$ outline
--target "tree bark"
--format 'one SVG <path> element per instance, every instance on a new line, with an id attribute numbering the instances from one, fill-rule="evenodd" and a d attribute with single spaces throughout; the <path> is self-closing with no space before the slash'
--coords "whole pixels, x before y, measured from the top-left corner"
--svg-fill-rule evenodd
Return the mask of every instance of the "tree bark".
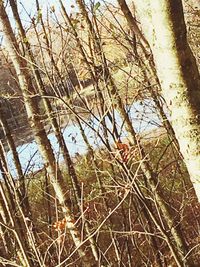
<path id="1" fill-rule="evenodd" d="M 186 27 L 184 19 L 182 3 L 181 0 L 174 1 L 170 0 L 140 1 L 135 0 L 135 5 L 141 19 L 143 27 L 152 50 L 158 76 L 162 89 L 162 93 L 171 114 L 171 123 L 180 146 L 180 150 L 182 154 L 192 182 L 199 202 L 200 202 L 200 114 L 200 78 L 197 66 L 196 61 L 188 44 L 186 33 Z"/>
<path id="2" fill-rule="evenodd" d="M 134 60 L 136 60 L 140 66 L 142 72 L 149 86 L 149 92 L 157 109 L 158 114 L 171 140 L 172 140 L 175 147 L 179 154 L 180 154 L 180 150 L 178 142 L 175 136 L 175 134 L 171 124 L 166 115 L 164 111 L 163 105 L 161 100 L 160 99 L 160 95 L 161 87 L 157 74 L 154 62 L 152 58 L 152 52 L 148 42 L 138 25 L 136 20 L 133 16 L 126 2 L 126 0 L 118 0 L 118 3 L 127 21 L 128 27 L 129 25 L 130 30 L 132 30 L 136 36 L 138 40 L 137 41 L 141 47 L 141 53 L 140 53 L 136 55 Z M 148 81 L 149 77 L 153 78 L 152 82 Z"/>
<path id="3" fill-rule="evenodd" d="M 33 263 L 32 259 L 29 258 L 29 250 L 27 247 L 26 240 L 23 239 L 23 237 L 22 233 L 19 228 L 19 223 L 18 225 L 19 220 L 17 220 L 15 213 L 14 215 L 13 207 L 10 207 L 10 205 L 1 182 L 0 183 L 0 198 L 2 203 L 1 216 L 3 216 L 3 221 L 5 226 L 9 225 L 8 229 L 10 229 L 12 233 L 13 233 L 17 243 L 17 252 L 20 263 L 23 267 L 33 267 Z M 11 248 L 11 244 L 7 242 L 8 244 L 9 249 Z M 2 170 L 2 166 L 0 166 L 1 172 Z"/>
<path id="4" fill-rule="evenodd" d="M 26 217 L 31 216 L 31 212 L 28 198 L 26 190 L 25 178 L 23 173 L 19 157 L 12 135 L 10 131 L 9 126 L 6 119 L 5 120 L 4 114 L 0 114 L 0 123 L 4 132 L 5 137 L 8 144 L 8 146 L 12 155 L 15 166 L 17 173 L 19 181 L 19 191 L 16 187 L 20 201 L 21 205 L 22 203 L 22 208 Z"/>
<path id="5" fill-rule="evenodd" d="M 26 62 L 20 55 L 19 49 L 3 4 L 1 0 L 0 5 L 0 24 L 2 28 L 4 35 L 5 41 L 7 46 L 6 47 L 15 68 L 16 74 L 17 74 L 21 90 L 23 95 L 25 106 L 30 124 L 32 130 L 33 130 L 36 142 L 37 142 L 38 148 L 42 156 L 44 164 L 46 168 L 50 178 L 57 197 L 62 208 L 63 213 L 66 219 L 66 226 L 70 233 L 84 265 L 85 266 L 90 267 L 94 265 L 93 259 L 87 256 L 84 250 L 81 246 L 81 238 L 77 229 L 74 222 L 73 217 L 67 204 L 65 194 L 62 189 L 61 183 L 62 179 L 62 174 L 57 165 L 50 142 L 47 137 L 44 127 L 40 120 L 38 112 L 38 107 L 34 97 L 34 90 L 31 78 L 28 73 Z"/>

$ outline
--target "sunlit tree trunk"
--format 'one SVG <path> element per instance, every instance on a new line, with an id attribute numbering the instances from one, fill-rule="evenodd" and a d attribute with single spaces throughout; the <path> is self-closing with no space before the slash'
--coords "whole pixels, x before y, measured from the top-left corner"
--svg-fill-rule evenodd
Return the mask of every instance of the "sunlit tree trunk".
<path id="1" fill-rule="evenodd" d="M 3 199 L 0 195 L 0 232 L 1 244 L 3 244 L 4 250 L 1 256 L 6 258 L 10 258 L 14 249 L 11 240 L 11 236 L 6 227 L 8 220 L 6 215 L 5 206 L 3 202 Z"/>
<path id="2" fill-rule="evenodd" d="M 32 52 L 31 46 L 28 40 L 27 39 L 26 33 L 21 22 L 18 11 L 16 2 L 12 0 L 8 1 L 10 2 L 11 7 L 18 29 L 22 39 L 22 41 L 26 51 L 28 60 L 30 61 L 30 67 L 33 74 L 35 78 L 37 84 L 37 88 L 42 98 L 44 105 L 46 113 L 51 124 L 59 145 L 61 149 L 65 162 L 68 167 L 68 170 L 72 181 L 73 189 L 74 189 L 76 198 L 79 200 L 81 196 L 80 197 L 81 193 L 77 178 L 69 152 L 62 134 L 59 127 L 57 120 L 52 114 L 52 106 L 49 99 L 47 97 L 46 89 L 39 71 L 37 67 L 37 64 L 35 60 L 34 55 Z M 50 54 L 51 58 L 51 62 L 54 61 L 53 55 L 51 55 L 52 52 L 49 46 L 48 49 L 48 53 Z M 59 71 L 57 67 L 56 71 L 57 75 Z M 57 65 L 52 63 L 54 67 Z M 43 29 L 44 27 L 44 22 L 43 24 Z M 46 41 L 47 37 L 45 37 Z"/>
<path id="3" fill-rule="evenodd" d="M 37 88 L 42 98 L 44 105 L 46 113 L 51 124 L 59 145 L 66 165 L 68 167 L 68 171 L 70 176 L 74 192 L 79 209 L 81 205 L 81 191 L 77 176 L 70 154 L 59 126 L 56 118 L 52 114 L 52 107 L 50 101 L 46 96 L 47 95 L 44 83 L 41 76 L 39 71 L 33 54 L 31 48 L 29 41 L 27 39 L 26 33 L 21 22 L 18 11 L 16 2 L 12 0 L 9 0 L 15 20 L 18 26 L 19 31 L 25 48 L 27 53 L 27 56 L 31 63 L 31 69 L 34 75 L 37 84 Z M 59 77 L 62 84 L 64 88 L 64 86 L 60 72 L 55 62 L 53 54 L 51 50 L 50 43 L 46 31 L 42 16 L 41 16 L 40 20 L 44 34 L 44 37 L 47 47 L 48 54 L 51 60 L 52 67 L 55 68 L 56 74 Z M 98 254 L 96 245 L 93 236 L 89 240 L 91 244 L 91 248 L 94 256 L 97 261 L 98 259 Z M 84 225 L 89 236 L 90 232 L 87 220 Z M 37 9 L 39 13 L 40 8 L 38 0 L 36 3 Z M 67 95 L 68 99 L 70 99 L 70 95 Z"/>
<path id="4" fill-rule="evenodd" d="M 30 124 L 31 128 L 32 129 L 40 152 L 43 158 L 44 163 L 49 175 L 54 189 L 63 211 L 63 213 L 66 219 L 66 226 L 69 231 L 71 235 L 75 245 L 84 265 L 89 267 L 94 265 L 93 261 L 90 256 L 86 254 L 84 250 L 81 246 L 81 238 L 79 234 L 78 230 L 75 225 L 73 217 L 70 211 L 70 209 L 67 205 L 66 198 L 61 185 L 62 175 L 56 163 L 56 162 L 51 145 L 48 139 L 42 123 L 41 122 L 39 117 L 37 103 L 34 98 L 34 90 L 31 78 L 28 73 L 26 62 L 22 57 L 20 57 L 19 49 L 8 18 L 2 1 L 0 3 L 0 24 L 2 28 L 6 44 L 6 47 L 15 68 L 16 74 L 17 74 L 21 90 L 23 95 L 25 106 Z"/>
<path id="5" fill-rule="evenodd" d="M 147 40 L 139 27 L 137 23 L 137 21 L 133 16 L 126 2 L 126 0 L 118 0 L 118 3 L 127 21 L 127 23 L 129 27 L 133 32 L 136 36 L 136 39 L 138 44 L 141 48 L 141 53 L 139 53 L 135 56 L 134 60 L 136 60 L 140 66 L 142 72 L 144 76 L 146 81 L 148 82 L 149 92 L 155 105 L 156 106 L 159 117 L 163 124 L 170 138 L 171 139 L 172 139 L 177 151 L 179 152 L 179 145 L 177 139 L 176 139 L 174 131 L 170 122 L 165 114 L 162 101 L 160 100 L 160 96 L 161 86 L 158 79 L 157 74 L 155 67 L 154 61 L 152 59 L 152 54 L 151 49 Z"/>
<path id="6" fill-rule="evenodd" d="M 200 115 L 200 79 L 195 59 L 187 42 L 186 27 L 184 19 L 182 3 L 181 0 L 174 1 L 170 0 L 165 0 L 145 1 L 135 0 L 135 5 L 138 12 L 147 38 L 151 47 L 156 66 L 158 77 L 161 84 L 163 96 L 171 113 L 171 121 L 175 134 L 180 146 L 180 150 L 182 154 L 197 196 L 200 202 Z"/>

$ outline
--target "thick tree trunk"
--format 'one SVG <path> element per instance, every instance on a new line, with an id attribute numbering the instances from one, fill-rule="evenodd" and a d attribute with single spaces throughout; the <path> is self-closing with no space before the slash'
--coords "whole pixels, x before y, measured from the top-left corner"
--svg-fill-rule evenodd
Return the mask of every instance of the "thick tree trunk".
<path id="1" fill-rule="evenodd" d="M 157 109 L 158 114 L 168 134 L 173 141 L 174 145 L 179 153 L 179 145 L 177 139 L 176 139 L 174 131 L 164 111 L 163 105 L 160 100 L 160 95 L 161 94 L 157 93 L 161 91 L 161 86 L 159 82 L 154 62 L 152 59 L 152 52 L 148 42 L 141 30 L 138 26 L 136 20 L 133 16 L 126 2 L 126 0 L 118 0 L 118 3 L 127 21 L 128 27 L 129 25 L 130 30 L 132 30 L 136 36 L 138 40 L 137 41 L 141 47 L 141 53 L 137 54 L 134 60 L 138 60 L 137 61 L 141 68 L 141 70 L 144 76 L 148 82 L 149 88 L 149 92 L 154 102 Z M 149 77 L 153 78 L 153 81 L 148 81 Z"/>
<path id="2" fill-rule="evenodd" d="M 135 4 L 143 24 L 145 32 L 152 50 L 156 66 L 158 77 L 161 84 L 163 96 L 171 113 L 171 123 L 180 146 L 180 150 L 182 154 L 197 196 L 200 202 L 200 114 L 200 79 L 195 59 L 187 42 L 186 29 L 181 0 L 174 1 L 172 0 L 162 0 L 146 1 L 134 0 Z"/>

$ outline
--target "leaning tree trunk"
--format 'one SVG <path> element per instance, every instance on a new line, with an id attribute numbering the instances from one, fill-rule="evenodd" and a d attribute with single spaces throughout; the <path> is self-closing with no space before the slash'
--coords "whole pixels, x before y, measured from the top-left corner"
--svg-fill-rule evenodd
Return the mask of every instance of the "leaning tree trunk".
<path id="1" fill-rule="evenodd" d="M 42 123 L 41 122 L 39 117 L 37 103 L 34 98 L 34 90 L 31 78 L 28 73 L 27 68 L 26 61 L 20 56 L 19 49 L 7 15 L 2 1 L 0 0 L 0 25 L 3 31 L 7 49 L 12 61 L 16 71 L 23 96 L 26 109 L 31 128 L 32 128 L 36 142 L 37 142 L 38 148 L 41 154 L 52 184 L 63 211 L 63 213 L 66 219 L 66 226 L 70 233 L 74 242 L 76 249 L 78 252 L 84 266 L 89 267 L 94 266 L 93 258 L 87 255 L 84 250 L 81 246 L 81 238 L 77 228 L 75 225 L 74 220 L 69 207 L 67 205 L 65 194 L 62 189 L 61 181 L 62 179 L 62 175 L 57 165 L 50 142 L 48 139 Z"/>
<path id="2" fill-rule="evenodd" d="M 3 130 L 5 138 L 7 142 L 9 150 L 10 150 L 17 173 L 19 181 L 19 188 L 20 189 L 16 188 L 22 208 L 26 217 L 29 216 L 31 216 L 31 210 L 30 208 L 28 196 L 26 190 L 25 178 L 23 172 L 16 146 L 11 132 L 7 121 L 3 113 L 1 113 L 0 116 L 0 124 Z"/>
<path id="3" fill-rule="evenodd" d="M 148 42 L 141 30 L 137 24 L 137 21 L 133 16 L 126 2 L 126 0 L 117 0 L 122 12 L 124 15 L 127 21 L 127 23 L 129 27 L 136 36 L 137 42 L 138 43 L 139 41 L 139 46 L 141 46 L 141 53 L 140 53 L 136 56 L 134 60 L 136 60 L 138 63 L 144 76 L 148 80 L 148 77 L 152 77 L 153 81 L 152 82 L 148 81 L 149 89 L 149 92 L 157 109 L 159 117 L 163 124 L 171 140 L 173 140 L 173 144 L 179 153 L 179 145 L 177 139 L 176 139 L 174 131 L 164 111 L 163 105 L 160 100 L 160 94 L 157 93 L 161 91 L 161 88 L 157 75 L 154 62 L 152 59 L 152 52 Z"/>
<path id="4" fill-rule="evenodd" d="M 184 20 L 183 9 L 181 0 L 156 0 L 152 1 L 148 0 L 144 1 L 134 0 L 135 5 L 141 19 L 143 28 L 152 50 L 156 66 L 158 76 L 162 89 L 162 93 L 170 111 L 171 115 L 171 123 L 180 146 L 180 150 L 182 154 L 198 199 L 200 202 L 200 114 L 200 77 L 198 71 L 196 62 L 187 41 L 186 30 L 186 26 Z"/>
<path id="5" fill-rule="evenodd" d="M 11 230 L 11 232 L 7 231 L 8 236 L 10 233 L 14 234 L 14 237 L 16 240 L 17 247 L 16 245 L 17 252 L 16 252 L 20 263 L 22 267 L 33 267 L 33 264 L 32 259 L 30 259 L 28 255 L 30 252 L 26 244 L 26 240 L 23 239 L 22 233 L 20 230 L 19 224 L 18 224 L 15 212 L 14 213 L 13 207 L 10 206 L 9 202 L 2 184 L 2 182 L 0 182 L 0 198 L 1 202 L 0 206 L 0 213 L 3 218 L 3 224 L 4 226 L 8 226 L 8 230 Z M 9 239 L 10 243 L 7 242 L 9 249 L 13 249 L 10 247 L 12 247 L 11 242 L 11 238 Z M 0 166 L 2 177 L 4 174 L 2 171 L 2 165 L 0 161 Z M 12 250 L 8 252 L 10 253 L 14 253 L 13 252 Z"/>

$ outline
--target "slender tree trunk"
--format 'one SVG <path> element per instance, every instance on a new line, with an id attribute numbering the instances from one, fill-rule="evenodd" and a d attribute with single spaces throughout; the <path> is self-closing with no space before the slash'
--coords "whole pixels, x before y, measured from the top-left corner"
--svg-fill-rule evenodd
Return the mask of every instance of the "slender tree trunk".
<path id="1" fill-rule="evenodd" d="M 24 240 L 21 232 L 19 229 L 19 225 L 15 217 L 15 215 L 13 209 L 13 205 L 12 208 L 11 208 L 3 187 L 2 184 L 2 182 L 0 182 L 0 197 L 2 200 L 3 205 L 1 206 L 4 206 L 4 212 L 3 210 L 4 216 L 4 222 L 9 228 L 14 235 L 15 240 L 16 238 L 17 246 L 17 252 L 19 259 L 19 260 L 23 267 L 34 267 L 32 259 L 29 258 L 29 251 L 26 245 L 26 240 Z M 1 165 L 0 168 L 2 172 L 2 167 Z M 8 244 L 8 245 L 10 249 L 10 244 Z"/>
<path id="2" fill-rule="evenodd" d="M 141 42 L 144 48 L 142 49 L 144 50 L 148 49 L 149 47 L 148 41 L 146 39 L 140 30 L 137 24 L 136 20 L 133 16 L 126 2 L 126 0 L 117 0 L 120 7 L 127 21 L 130 28 L 137 36 Z M 149 52 L 145 51 L 146 55 L 149 54 L 147 53 Z"/>
<path id="3" fill-rule="evenodd" d="M 31 62 L 31 69 L 36 79 L 37 87 L 42 98 L 47 115 L 50 122 L 61 150 L 65 163 L 68 168 L 68 170 L 71 180 L 76 200 L 79 207 L 80 208 L 81 195 L 81 191 L 75 169 L 63 136 L 61 132 L 56 118 L 52 114 L 52 107 L 50 101 L 46 96 L 46 91 L 45 86 L 42 79 L 39 71 L 36 65 L 35 59 L 31 49 L 30 43 L 27 40 L 24 44 L 28 55 L 28 58 Z M 62 83 L 62 78 L 59 70 L 56 64 L 53 56 L 48 38 L 45 27 L 42 17 L 41 18 L 41 22 L 44 34 L 47 47 L 48 54 L 51 60 L 52 67 L 56 69 L 56 74 L 60 79 Z M 20 34 L 21 34 L 22 40 L 26 40 L 26 34 L 20 19 L 15 1 L 10 0 L 10 3 L 16 23 L 17 23 Z M 96 260 L 98 260 L 98 253 L 93 236 L 89 241 L 90 241 L 93 254 Z M 89 225 L 85 221 L 85 228 L 89 236 L 90 234 Z M 39 6 L 39 2 L 36 0 L 37 7 L 38 13 L 40 8 Z M 68 99 L 70 99 L 70 95 L 67 95 Z"/>
<path id="4" fill-rule="evenodd" d="M 88 257 L 84 250 L 81 246 L 81 238 L 77 229 L 74 223 L 73 217 L 68 206 L 67 207 L 66 198 L 61 185 L 61 180 L 63 180 L 61 172 L 58 167 L 52 150 L 51 145 L 48 139 L 42 123 L 41 122 L 39 117 L 37 103 L 34 97 L 33 93 L 34 89 L 32 84 L 31 79 L 27 71 L 27 67 L 26 62 L 20 55 L 16 40 L 11 27 L 4 7 L 2 2 L 0 2 L 0 24 L 3 30 L 5 40 L 7 49 L 11 58 L 17 74 L 21 90 L 23 95 L 25 106 L 30 124 L 32 130 L 33 130 L 36 141 L 40 152 L 43 158 L 43 161 L 50 177 L 51 181 L 57 197 L 61 205 L 64 215 L 66 219 L 66 226 L 70 233 L 84 265 L 89 267 L 93 266 L 94 262 L 89 255 Z"/>
<path id="5" fill-rule="evenodd" d="M 3 147 L 4 146 L 0 145 L 0 166 L 1 174 L 5 183 L 5 187 L 7 190 L 6 192 L 8 196 L 9 202 L 4 206 L 9 205 L 11 214 L 13 214 L 13 220 L 15 228 L 17 227 L 17 232 L 16 232 L 21 238 L 23 242 L 24 248 L 26 248 L 27 255 L 31 255 L 30 262 L 34 262 L 36 266 L 42 261 L 42 257 L 40 251 L 37 247 L 36 238 L 36 232 L 32 233 L 31 232 L 27 224 L 26 218 L 28 217 L 25 216 L 29 214 L 24 213 L 23 206 L 21 206 L 21 196 L 18 189 L 16 188 L 16 184 L 14 180 L 9 172 L 6 160 L 5 152 L 3 151 Z M 6 198 L 3 198 L 5 203 L 7 202 Z M 26 235 L 27 239 L 23 237 Z"/>
<path id="6" fill-rule="evenodd" d="M 45 170 L 45 193 L 44 191 L 45 197 L 45 203 L 47 206 L 47 211 L 46 215 L 47 217 L 47 221 L 49 225 L 52 225 L 52 212 L 51 203 L 50 190 L 50 186 L 48 174 Z M 49 228 L 49 235 L 52 239 L 52 230 L 53 229 Z"/>
<path id="7" fill-rule="evenodd" d="M 5 118 L 4 119 L 4 114 L 0 114 L 0 123 L 4 132 L 5 137 L 8 144 L 8 146 L 12 155 L 15 166 L 17 173 L 19 181 L 19 190 L 17 187 L 16 189 L 18 193 L 19 200 L 22 206 L 22 208 L 26 217 L 31 216 L 31 212 L 28 198 L 26 190 L 25 179 L 25 177 L 24 177 L 21 165 L 17 151 L 12 135 L 10 131 L 9 126 Z"/>
<path id="8" fill-rule="evenodd" d="M 4 248 L 4 253 L 1 255 L 7 258 L 11 258 L 14 250 L 14 248 L 11 241 L 12 240 L 11 233 L 7 230 L 6 226 L 7 226 L 8 219 L 6 215 L 6 213 L 5 206 L 3 202 L 3 198 L 1 196 L 0 199 L 0 237 L 2 240 L 2 241 Z"/>
<path id="9" fill-rule="evenodd" d="M 171 113 L 171 123 L 180 146 L 180 150 L 182 154 L 197 196 L 200 201 L 200 120 L 200 79 L 195 58 L 192 53 L 187 41 L 186 28 L 184 20 L 183 9 L 181 0 L 174 1 L 170 0 L 165 0 L 145 1 L 135 0 L 136 9 L 140 16 L 144 30 L 152 50 L 156 66 L 158 77 L 161 85 L 164 98 Z M 143 21 L 144 13 L 145 17 Z"/>

